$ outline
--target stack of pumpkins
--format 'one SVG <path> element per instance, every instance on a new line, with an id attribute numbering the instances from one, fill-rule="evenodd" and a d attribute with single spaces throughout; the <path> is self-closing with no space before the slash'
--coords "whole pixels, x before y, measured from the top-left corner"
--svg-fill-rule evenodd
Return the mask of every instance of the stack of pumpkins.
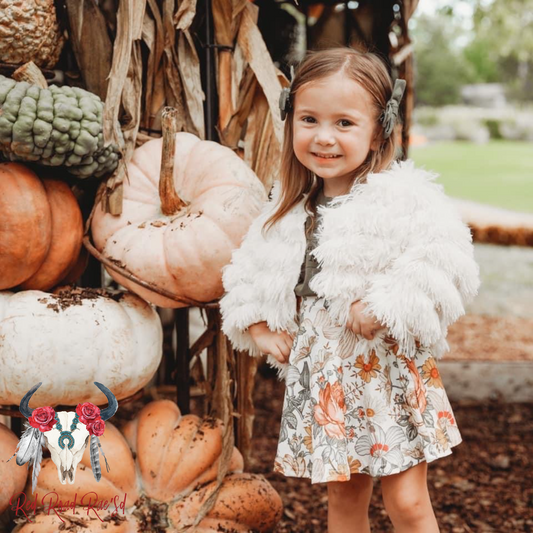
<path id="1" fill-rule="evenodd" d="M 0 164 L 0 405 L 17 405 L 24 394 L 39 381 L 44 382 L 32 403 L 53 406 L 102 401 L 91 382 L 102 381 L 119 400 L 135 393 L 152 379 L 162 356 L 162 326 L 153 305 L 170 308 L 185 306 L 187 301 L 207 302 L 222 296 L 221 270 L 231 257 L 267 197 L 259 178 L 229 149 L 186 133 L 177 133 L 172 185 L 185 202 L 175 213 L 161 207 L 167 201 L 159 193 L 162 140 L 152 140 L 136 150 L 128 166 L 122 215 L 105 214 L 99 205 L 95 207 L 91 230 L 96 247 L 109 261 L 147 283 L 141 285 L 109 268 L 109 275 L 132 292 L 63 287 L 79 278 L 85 265 L 82 257 L 83 219 L 76 199 L 67 183 L 51 177 L 52 165 L 75 164 L 77 150 L 101 149 L 101 132 L 94 131 L 95 138 L 76 139 L 84 132 L 67 121 L 80 121 L 88 109 L 81 109 L 83 102 L 67 95 L 60 106 L 40 110 L 48 95 L 56 99 L 59 88 L 41 89 L 36 101 L 36 89 L 24 82 L 24 86 L 8 81 L 1 95 L 5 121 L 0 118 L 0 148 L 5 158 L 18 161 Z M 55 491 L 65 500 L 73 491 L 81 494 L 93 490 L 103 497 L 127 494 L 127 514 L 101 521 L 72 515 L 73 525 L 83 521 L 83 531 L 146 531 L 145 517 L 155 513 L 163 531 L 178 531 L 192 527 L 198 508 L 214 489 L 222 440 L 221 422 L 181 416 L 172 402 L 157 402 L 147 406 L 124 430 L 124 436 L 110 424 L 101 440 L 112 468 L 96 486 L 90 469 L 80 466 L 75 485 L 60 485 L 55 467 L 48 459 L 43 462 L 37 492 Z M 242 474 L 242 457 L 234 448 L 229 471 L 222 484 L 216 505 L 196 527 L 195 531 L 271 531 L 281 515 L 280 497 L 262 477 Z M 20 491 L 26 480 L 26 468 L 2 460 L 13 453 L 18 439 L 0 424 L 0 479 L 4 480 L 0 492 L 0 512 L 4 512 L 10 497 Z M 39 513 L 36 524 L 19 525 L 16 531 L 57 531 L 59 518 Z M 64 113 L 49 123 L 65 131 L 47 130 L 40 113 Z M 94 155 L 79 152 L 85 164 L 94 161 L 111 168 L 97 150 Z M 49 149 L 69 157 L 44 157 Z M 87 448 L 83 464 L 91 464 Z M 10 104 L 19 102 L 14 113 Z M 40 137 L 51 134 L 47 142 Z"/>
<path id="2" fill-rule="evenodd" d="M 281 518 L 282 504 L 279 495 L 262 476 L 242 473 L 243 463 L 241 453 L 234 447 L 229 464 L 228 473 L 220 486 L 216 502 L 209 512 L 196 524 L 199 510 L 216 488 L 216 480 L 222 448 L 223 425 L 216 419 L 200 419 L 193 415 L 182 416 L 174 402 L 163 400 L 150 403 L 120 432 L 109 422 L 101 439 L 110 468 L 108 473 L 103 468 L 101 481 L 97 483 L 92 474 L 89 449 L 86 449 L 73 484 L 62 485 L 59 481 L 56 467 L 50 459 L 44 459 L 36 490 L 38 513 L 31 517 L 33 523 L 24 523 L 15 528 L 14 533 L 54 533 L 61 524 L 56 512 L 61 514 L 64 530 L 81 532 L 134 533 L 138 531 L 167 532 L 194 531 L 198 533 L 272 531 Z M 49 507 L 50 500 L 56 503 L 55 511 Z M 59 506 L 59 501 L 63 502 L 63 510 Z M 76 508 L 71 509 L 76 498 Z"/>

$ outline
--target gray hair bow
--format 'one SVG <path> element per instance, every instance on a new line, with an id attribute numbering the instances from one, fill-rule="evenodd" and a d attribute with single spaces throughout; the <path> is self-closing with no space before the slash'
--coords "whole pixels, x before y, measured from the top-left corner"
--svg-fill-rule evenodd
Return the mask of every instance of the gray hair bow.
<path id="1" fill-rule="evenodd" d="M 384 131 L 383 136 L 386 140 L 392 133 L 398 117 L 399 111 L 399 106 L 405 90 L 406 85 L 406 81 L 402 79 L 396 79 L 394 85 L 391 97 L 388 101 L 384 110 L 380 117 L 380 121 L 382 122 Z"/>

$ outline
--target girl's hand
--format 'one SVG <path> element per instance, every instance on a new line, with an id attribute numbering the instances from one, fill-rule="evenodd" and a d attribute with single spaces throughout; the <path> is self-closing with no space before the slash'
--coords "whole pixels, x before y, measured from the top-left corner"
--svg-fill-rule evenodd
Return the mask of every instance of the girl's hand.
<path id="1" fill-rule="evenodd" d="M 294 338 L 287 332 L 283 331 L 279 333 L 277 332 L 273 332 L 268 328 L 267 323 L 263 321 L 252 325 L 247 330 L 261 353 L 272 355 L 275 359 L 281 363 L 286 363 L 288 361 Z"/>
<path id="2" fill-rule="evenodd" d="M 362 335 L 366 340 L 372 340 L 377 332 L 377 331 L 386 327 L 377 320 L 373 315 L 367 317 L 363 312 L 366 307 L 366 305 L 359 300 L 352 303 L 350 309 L 346 326 L 350 330 L 356 334 Z"/>

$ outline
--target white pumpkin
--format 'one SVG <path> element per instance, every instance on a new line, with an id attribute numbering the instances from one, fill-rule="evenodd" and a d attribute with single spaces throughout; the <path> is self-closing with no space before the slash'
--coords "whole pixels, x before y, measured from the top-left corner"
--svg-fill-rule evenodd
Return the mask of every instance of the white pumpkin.
<path id="1" fill-rule="evenodd" d="M 119 217 L 104 212 L 100 203 L 96 205 L 91 230 L 95 246 L 103 255 L 145 282 L 171 293 L 178 298 L 207 303 L 223 295 L 221 269 L 231 261 L 232 251 L 239 246 L 250 225 L 267 199 L 265 188 L 251 169 L 230 149 L 211 141 L 203 141 L 190 133 L 180 132 L 175 135 L 176 148 L 173 173 L 165 177 L 163 191 L 160 196 L 160 173 L 163 139 L 153 139 L 137 149 L 128 165 L 128 177 L 123 186 L 123 211 Z M 192 302 L 180 302 L 143 287 L 106 266 L 111 277 L 121 284 L 159 307 L 174 308 L 189 306 Z M 188 206 L 168 204 L 168 188 L 174 189 Z"/>
<path id="2" fill-rule="evenodd" d="M 105 399 L 92 382 L 99 381 L 110 389 L 118 399 L 129 397 L 149 382 L 159 365 L 162 355 L 162 329 L 159 316 L 149 304 L 132 293 L 91 289 L 68 289 L 55 294 L 38 291 L 0 292 L 0 404 L 9 405 L 18 404 L 26 392 L 38 382 L 44 382 L 33 398 L 31 407 L 63 405 L 75 405 L 80 402 L 103 403 Z"/>

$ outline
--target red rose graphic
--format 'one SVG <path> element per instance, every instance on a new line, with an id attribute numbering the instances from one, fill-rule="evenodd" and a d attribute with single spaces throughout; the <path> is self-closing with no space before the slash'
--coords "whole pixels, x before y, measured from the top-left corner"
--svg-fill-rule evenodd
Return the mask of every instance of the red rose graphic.
<path id="1" fill-rule="evenodd" d="M 79 419 L 83 424 L 88 425 L 93 421 L 100 418 L 100 409 L 95 405 L 89 402 L 85 402 L 77 405 L 76 409 Z"/>
<path id="2" fill-rule="evenodd" d="M 99 418 L 95 420 L 86 425 L 88 432 L 92 435 L 98 436 L 102 436 L 104 434 L 105 426 L 105 422 L 100 418 Z"/>
<path id="3" fill-rule="evenodd" d="M 55 411 L 51 406 L 47 406 L 34 409 L 32 415 L 28 419 L 31 426 L 35 428 L 40 430 L 41 432 L 50 431 L 56 423 L 55 416 Z"/>

